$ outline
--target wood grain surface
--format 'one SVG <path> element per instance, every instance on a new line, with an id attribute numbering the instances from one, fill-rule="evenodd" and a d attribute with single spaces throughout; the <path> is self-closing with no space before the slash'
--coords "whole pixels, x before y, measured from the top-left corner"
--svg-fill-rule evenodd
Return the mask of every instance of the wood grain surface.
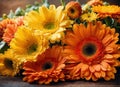
<path id="1" fill-rule="evenodd" d="M 83 80 L 81 79 L 77 81 L 69 81 L 54 83 L 49 84 L 51 85 L 42 85 L 34 84 L 30 84 L 26 82 L 24 82 L 22 81 L 22 77 L 6 77 L 0 76 L 0 87 L 120 87 L 120 69 L 116 70 L 118 71 L 116 75 L 116 78 L 114 80 L 106 81 L 102 79 L 97 81 L 97 82 Z"/>

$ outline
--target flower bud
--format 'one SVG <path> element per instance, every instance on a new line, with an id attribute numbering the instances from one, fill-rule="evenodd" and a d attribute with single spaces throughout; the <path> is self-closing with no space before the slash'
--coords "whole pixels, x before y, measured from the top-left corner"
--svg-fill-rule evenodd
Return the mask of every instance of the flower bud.
<path id="1" fill-rule="evenodd" d="M 79 18 L 82 12 L 81 6 L 79 2 L 73 1 L 72 1 L 68 3 L 65 8 L 66 11 L 68 16 L 72 19 L 74 19 Z"/>

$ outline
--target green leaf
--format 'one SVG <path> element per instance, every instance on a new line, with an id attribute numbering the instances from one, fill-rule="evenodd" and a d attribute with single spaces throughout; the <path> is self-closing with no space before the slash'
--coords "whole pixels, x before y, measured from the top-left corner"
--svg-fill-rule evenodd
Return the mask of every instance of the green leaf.
<path id="1" fill-rule="evenodd" d="M 15 16 L 24 16 L 25 12 L 24 11 L 21 7 L 18 7 L 15 12 Z"/>
<path id="2" fill-rule="evenodd" d="M 8 44 L 3 41 L 1 41 L 0 44 L 0 53 L 4 53 L 4 51 L 5 51 L 10 47 L 7 45 Z"/>
<path id="3" fill-rule="evenodd" d="M 26 5 L 26 7 L 25 12 L 29 12 L 33 10 L 36 11 L 38 11 L 40 6 L 41 6 L 41 3 L 36 2 L 32 5 Z"/>
<path id="4" fill-rule="evenodd" d="M 62 7 L 63 5 L 65 8 L 65 3 L 66 5 L 65 0 L 61 0 Z"/>
<path id="5" fill-rule="evenodd" d="M 2 19 L 4 18 L 0 17 L 0 21 L 4 20 Z"/>
<path id="6" fill-rule="evenodd" d="M 8 18 L 14 18 L 15 16 L 15 14 L 11 9 L 9 15 L 8 13 Z"/>
<path id="7" fill-rule="evenodd" d="M 43 5 L 47 7 L 49 7 L 49 3 L 48 0 L 42 0 Z"/>

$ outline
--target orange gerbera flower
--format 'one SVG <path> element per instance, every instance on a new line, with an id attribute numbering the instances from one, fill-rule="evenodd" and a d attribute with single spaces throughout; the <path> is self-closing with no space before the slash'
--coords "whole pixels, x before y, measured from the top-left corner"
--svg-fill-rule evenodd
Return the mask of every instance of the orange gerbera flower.
<path id="1" fill-rule="evenodd" d="M 94 81 L 99 80 L 97 79 L 103 78 L 106 80 L 114 79 L 115 77 L 116 69 L 115 67 L 119 65 L 119 63 L 118 59 L 120 55 L 119 54 L 119 48 L 117 44 L 116 43 L 118 40 L 118 33 L 115 33 L 115 29 L 111 29 L 110 27 L 106 27 L 106 25 L 101 23 L 102 22 L 96 22 L 95 24 L 89 23 L 88 24 L 86 28 L 85 25 L 81 24 L 79 25 L 75 24 L 73 27 L 73 32 L 68 32 L 66 36 L 65 41 L 67 45 L 64 50 L 65 56 L 67 58 L 66 69 L 65 71 L 70 75 L 66 75 L 68 79 L 72 79 L 73 80 L 82 78 L 88 80 L 92 79 Z"/>
<path id="2" fill-rule="evenodd" d="M 12 39 L 13 38 L 18 26 L 21 26 L 23 23 L 23 17 L 18 17 L 20 18 L 12 19 L 7 19 L 3 20 L 0 24 L 1 27 L 0 28 L 2 31 L 2 35 L 0 36 L 4 36 L 2 38 L 5 42 L 9 43 Z"/>
<path id="3" fill-rule="evenodd" d="M 72 19 L 79 18 L 81 14 L 82 11 L 80 3 L 75 1 L 72 1 L 68 3 L 65 8 L 68 16 Z"/>
<path id="4" fill-rule="evenodd" d="M 101 18 L 104 18 L 108 16 L 112 17 L 113 18 L 118 18 L 119 20 L 120 16 L 119 17 L 120 13 L 120 7 L 116 5 L 110 5 L 106 6 L 93 6 L 92 10 L 97 13 L 99 14 L 97 15 Z"/>
<path id="5" fill-rule="evenodd" d="M 6 19 L 0 22 L 0 37 L 1 39 L 4 33 L 4 31 L 7 27 L 8 26 L 14 24 L 14 21 L 9 19 Z"/>
<path id="6" fill-rule="evenodd" d="M 37 57 L 37 61 L 35 62 L 30 61 L 26 62 L 23 66 L 23 69 L 26 71 L 22 72 L 24 73 L 22 74 L 26 76 L 23 78 L 23 80 L 28 82 L 30 83 L 34 82 L 38 82 L 40 84 L 48 84 L 53 81 L 56 82 L 58 82 L 58 80 L 64 81 L 64 73 L 62 72 L 62 68 L 63 70 L 65 66 L 64 62 L 65 64 L 65 60 L 61 55 L 62 51 L 63 51 L 62 47 L 56 46 L 53 47 L 48 49 L 42 54 Z"/>
<path id="7" fill-rule="evenodd" d="M 103 1 L 101 0 L 90 0 L 86 3 L 91 6 L 103 5 Z"/>

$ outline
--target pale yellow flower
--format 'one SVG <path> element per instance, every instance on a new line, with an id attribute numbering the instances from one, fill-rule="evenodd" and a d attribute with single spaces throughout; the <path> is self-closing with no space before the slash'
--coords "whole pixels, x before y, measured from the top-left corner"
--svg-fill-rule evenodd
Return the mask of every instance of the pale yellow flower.
<path id="1" fill-rule="evenodd" d="M 81 15 L 81 19 L 84 21 L 90 22 L 94 21 L 98 18 L 96 13 L 92 12 L 87 12 L 89 13 L 85 13 Z"/>
<path id="2" fill-rule="evenodd" d="M 57 32 L 60 31 L 59 33 L 60 33 L 66 30 L 67 27 L 70 27 L 71 21 L 63 9 L 63 6 L 60 6 L 56 8 L 55 5 L 50 5 L 49 8 L 45 7 L 46 6 L 42 6 L 39 8 L 39 12 L 33 11 L 29 12 L 25 17 L 25 25 L 26 25 L 32 28 L 33 29 L 38 31 L 39 29 L 41 33 L 42 30 L 43 34 L 45 34 L 46 36 L 46 33 L 51 41 L 51 35 L 52 35 Z M 56 40 L 57 39 L 58 41 L 58 39 L 58 38 L 55 39 L 54 43 Z M 59 38 L 59 39 L 63 39 L 61 38 Z M 60 37 L 62 37 L 61 35 Z"/>

